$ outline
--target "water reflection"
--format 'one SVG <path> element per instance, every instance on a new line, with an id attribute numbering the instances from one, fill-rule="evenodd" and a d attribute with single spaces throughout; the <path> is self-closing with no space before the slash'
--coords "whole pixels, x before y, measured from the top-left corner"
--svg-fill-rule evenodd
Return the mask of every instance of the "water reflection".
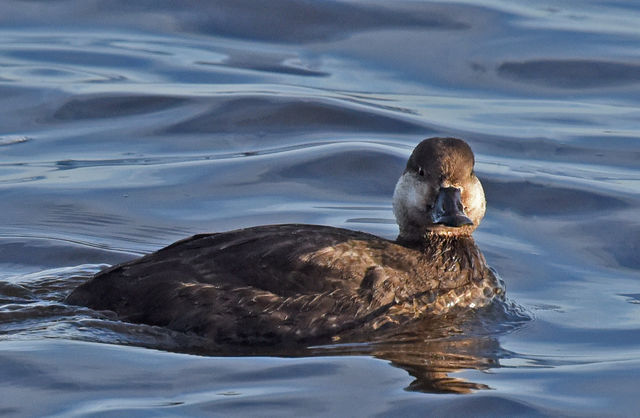
<path id="1" fill-rule="evenodd" d="M 498 338 L 501 332 L 512 331 L 524 326 L 530 318 L 522 309 L 512 305 L 508 310 L 503 306 L 493 306 L 473 319 L 470 315 L 448 316 L 441 321 L 431 322 L 418 322 L 403 328 L 400 332 L 378 337 L 368 343 L 317 347 L 312 350 L 313 354 L 354 355 L 368 355 L 391 362 L 393 366 L 403 369 L 415 379 L 405 390 L 429 393 L 455 393 L 462 394 L 491 388 L 483 383 L 479 383 L 455 376 L 456 372 L 473 369 L 482 371 L 501 367 L 500 360 L 513 355 L 501 347 Z M 500 326 L 495 321 L 501 320 Z"/>
<path id="2" fill-rule="evenodd" d="M 128 344 L 145 346 L 175 352 L 211 356 L 265 356 L 288 357 L 327 356 L 370 356 L 390 362 L 393 366 L 405 370 L 414 380 L 404 390 L 428 393 L 454 393 L 463 394 L 491 388 L 485 384 L 454 376 L 457 372 L 470 369 L 482 371 L 501 367 L 501 361 L 518 355 L 500 347 L 499 336 L 522 329 L 531 319 L 530 313 L 512 302 L 495 304 L 480 311 L 450 314 L 437 320 L 416 321 L 389 332 L 364 339 L 354 339 L 338 344 L 311 346 L 284 344 L 276 346 L 213 345 L 211 341 L 194 336 L 167 331 L 162 338 L 158 338 L 158 327 L 150 327 L 156 340 L 140 339 L 140 334 L 147 326 L 134 324 L 121 324 L 120 332 L 127 335 L 126 327 L 131 327 L 138 333 L 137 338 L 120 338 L 120 342 L 128 339 Z M 93 321 L 91 325 L 94 329 L 104 327 L 99 321 Z M 109 321 L 113 330 L 118 329 Z"/>
<path id="3" fill-rule="evenodd" d="M 437 330 L 441 335 L 436 335 L 433 324 L 422 324 L 417 328 L 431 328 L 430 332 L 422 329 L 406 333 L 404 339 L 394 338 L 377 338 L 372 341 L 357 343 L 312 347 L 262 348 L 253 347 L 229 348 L 220 347 L 212 351 L 202 347 L 189 350 L 175 349 L 169 351 L 219 356 L 238 356 L 242 355 L 287 357 L 328 356 L 360 356 L 364 355 L 387 361 L 393 366 L 406 371 L 414 380 L 403 390 L 427 393 L 450 393 L 465 394 L 480 390 L 492 389 L 488 385 L 455 376 L 457 372 L 468 370 L 484 371 L 501 367 L 500 360 L 511 355 L 500 346 L 497 336 L 484 336 L 462 335 L 462 329 Z M 452 328 L 450 323 L 447 328 Z"/>

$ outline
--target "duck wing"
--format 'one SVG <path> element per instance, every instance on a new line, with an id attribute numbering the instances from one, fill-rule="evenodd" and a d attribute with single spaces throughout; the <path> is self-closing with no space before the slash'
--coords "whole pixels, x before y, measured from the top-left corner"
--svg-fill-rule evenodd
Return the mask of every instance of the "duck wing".
<path id="1" fill-rule="evenodd" d="M 256 227 L 222 233 L 197 235 L 175 243 L 147 256 L 106 269 L 72 292 L 67 299 L 68 303 L 116 312 L 122 320 L 164 326 L 179 331 L 195 333 L 223 343 L 239 343 L 274 344 L 288 339 L 305 340 L 338 333 L 346 328 L 354 327 L 376 315 L 393 301 L 392 282 L 379 287 L 380 276 L 391 247 L 400 247 L 394 243 L 365 233 L 324 226 L 292 224 Z M 390 271 L 394 271 L 404 262 L 398 261 Z M 390 291 L 389 295 L 379 294 L 386 289 Z"/>

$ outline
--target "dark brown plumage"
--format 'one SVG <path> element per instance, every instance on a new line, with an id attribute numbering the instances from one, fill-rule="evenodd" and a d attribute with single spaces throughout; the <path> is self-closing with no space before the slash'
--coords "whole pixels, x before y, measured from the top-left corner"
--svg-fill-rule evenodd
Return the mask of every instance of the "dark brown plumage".
<path id="1" fill-rule="evenodd" d="M 441 315 L 454 307 L 480 307 L 503 295 L 503 286 L 489 268 L 470 234 L 484 215 L 484 197 L 472 196 L 477 180 L 472 172 L 473 154 L 462 140 L 438 138 L 424 141 L 415 150 L 396 189 L 394 207 L 402 231 L 396 243 L 365 233 L 324 226 L 294 224 L 262 226 L 215 234 L 197 235 L 175 243 L 150 255 L 104 270 L 72 292 L 67 299 L 67 303 L 116 312 L 122 320 L 161 326 L 211 339 L 217 344 L 285 344 L 368 334 L 421 317 Z M 424 198 L 424 208 L 410 208 L 411 202 L 423 201 L 407 196 L 415 192 Z M 422 213 L 428 221 L 414 221 L 416 213 Z"/>

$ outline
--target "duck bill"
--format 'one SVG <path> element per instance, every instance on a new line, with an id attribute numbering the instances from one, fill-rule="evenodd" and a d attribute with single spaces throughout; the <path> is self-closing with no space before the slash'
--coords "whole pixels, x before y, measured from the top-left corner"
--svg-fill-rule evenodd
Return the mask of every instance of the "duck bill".
<path id="1" fill-rule="evenodd" d="M 461 227 L 467 225 L 474 225 L 470 218 L 468 218 L 464 212 L 461 200 L 461 194 L 460 189 L 453 187 L 440 188 L 432 214 L 432 220 L 434 224 L 450 227 Z"/>

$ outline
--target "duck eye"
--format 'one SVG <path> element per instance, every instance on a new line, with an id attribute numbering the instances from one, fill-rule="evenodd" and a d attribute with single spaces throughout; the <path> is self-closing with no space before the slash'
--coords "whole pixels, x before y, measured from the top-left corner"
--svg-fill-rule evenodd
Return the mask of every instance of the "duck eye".
<path id="1" fill-rule="evenodd" d="M 424 171 L 421 166 L 420 168 L 419 166 L 418 170 L 418 174 L 421 176 L 424 176 Z"/>

